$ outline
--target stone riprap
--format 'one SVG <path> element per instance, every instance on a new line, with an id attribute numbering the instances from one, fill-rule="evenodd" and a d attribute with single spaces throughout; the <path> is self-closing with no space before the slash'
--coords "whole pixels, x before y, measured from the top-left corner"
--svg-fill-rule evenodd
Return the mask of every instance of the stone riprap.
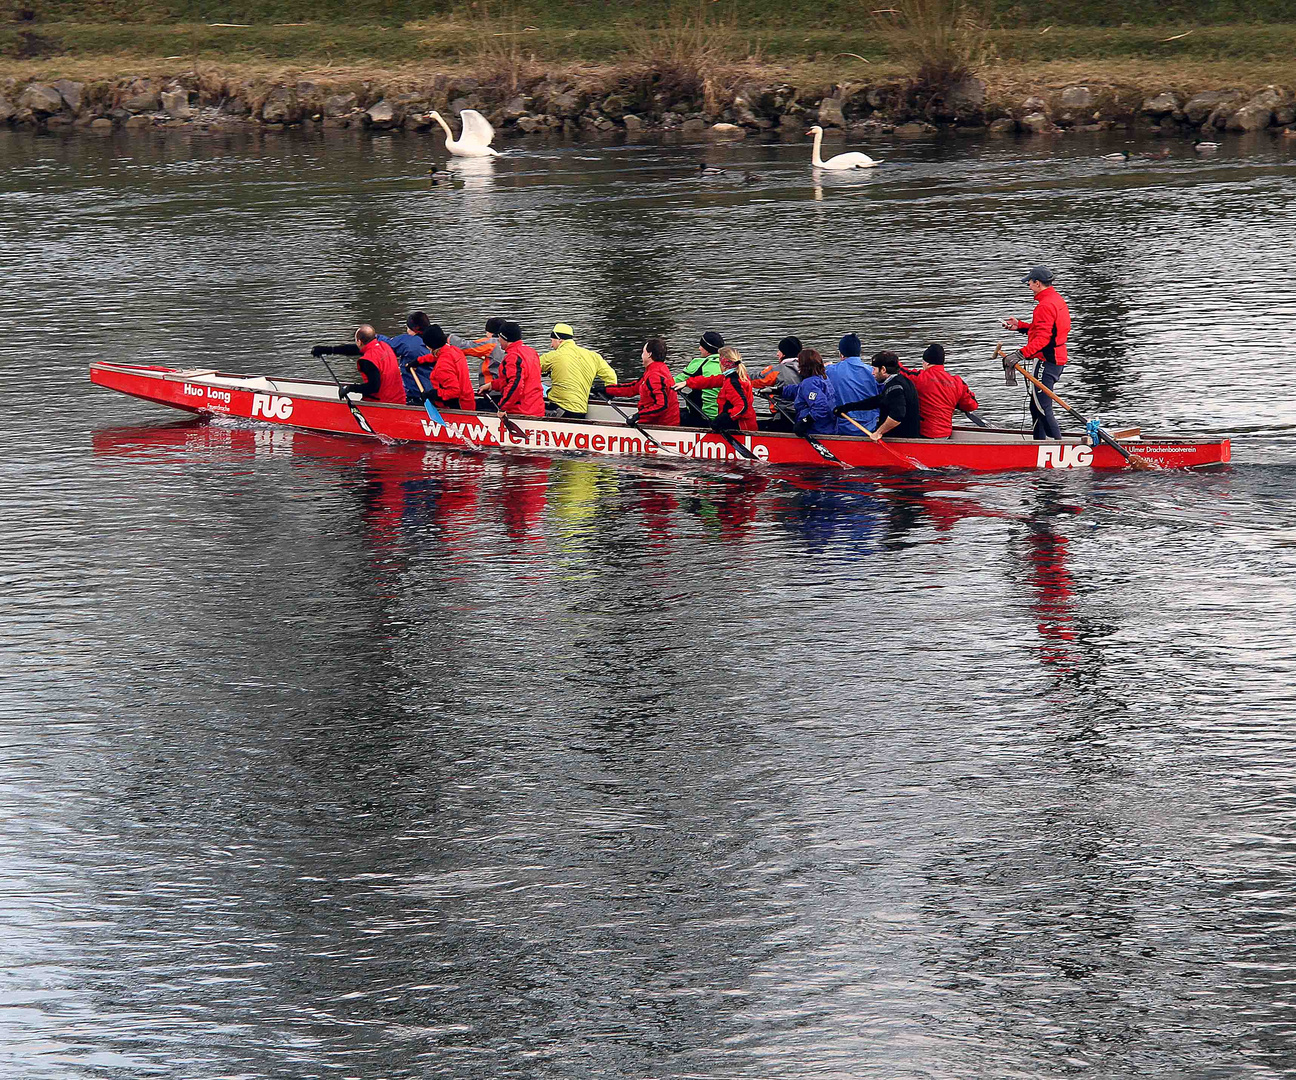
<path id="1" fill-rule="evenodd" d="M 921 134 L 941 126 L 1000 134 L 1058 135 L 1073 130 L 1141 129 L 1183 133 L 1252 132 L 1285 127 L 1296 122 L 1296 96 L 1289 87 L 1267 86 L 1249 93 L 1237 88 L 1203 91 L 1096 84 L 1042 87 L 1015 97 L 991 93 L 982 79 L 970 78 L 937 92 L 900 79 L 822 87 L 738 82 L 721 93 L 709 84 L 705 94 L 669 89 L 643 77 L 614 72 L 580 82 L 551 75 L 526 81 L 490 82 L 446 73 L 395 82 L 301 79 L 274 83 L 241 81 L 191 73 L 165 78 L 129 77 L 87 82 L 0 83 L 0 123 L 21 127 L 77 128 L 101 132 L 121 127 L 223 129 L 306 126 L 335 131 L 349 129 L 433 131 L 432 110 L 451 116 L 468 107 L 483 112 L 503 137 L 550 132 L 597 135 L 667 131 L 697 134 L 710 130 L 728 135 L 765 131 L 800 132 L 813 124 L 874 134 Z"/>

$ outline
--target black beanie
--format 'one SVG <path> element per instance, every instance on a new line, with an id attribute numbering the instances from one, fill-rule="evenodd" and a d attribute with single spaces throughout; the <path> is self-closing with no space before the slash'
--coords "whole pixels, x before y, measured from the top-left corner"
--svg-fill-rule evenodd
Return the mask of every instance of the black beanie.
<path id="1" fill-rule="evenodd" d="M 943 347 L 939 344 L 931 344 L 926 349 L 922 355 L 922 359 L 929 364 L 943 365 L 945 361 L 945 353 Z"/>
<path id="2" fill-rule="evenodd" d="M 802 350 L 802 344 L 799 338 L 792 336 L 787 336 L 778 341 L 777 350 L 787 359 L 795 359 Z"/>
<path id="3" fill-rule="evenodd" d="M 723 336 L 717 332 L 713 331 L 708 331 L 702 334 L 699 344 L 709 350 L 709 352 L 714 353 L 724 346 L 725 342 Z"/>
<path id="4" fill-rule="evenodd" d="M 439 324 L 433 324 L 420 335 L 425 344 L 431 348 L 435 349 L 439 349 L 446 345 L 448 339 L 447 336 Z"/>
<path id="5" fill-rule="evenodd" d="M 839 353 L 845 357 L 861 357 L 861 343 L 858 335 L 852 333 L 848 333 L 841 338 L 839 342 Z"/>
<path id="6" fill-rule="evenodd" d="M 522 340 L 522 331 L 518 322 L 507 321 L 502 326 L 498 335 L 507 342 L 517 342 Z"/>

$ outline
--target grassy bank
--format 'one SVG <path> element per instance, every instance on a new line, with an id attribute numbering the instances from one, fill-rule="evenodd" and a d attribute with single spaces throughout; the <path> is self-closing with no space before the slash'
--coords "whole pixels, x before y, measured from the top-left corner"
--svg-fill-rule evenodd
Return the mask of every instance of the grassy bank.
<path id="1" fill-rule="evenodd" d="M 557 68 L 614 66 L 631 57 L 644 24 L 623 22 L 572 29 L 560 25 L 538 26 L 527 20 L 454 16 L 393 26 L 311 22 L 300 25 L 215 26 L 205 23 L 51 21 L 9 26 L 0 40 L 0 76 L 19 79 L 95 78 L 207 68 L 245 77 L 275 77 L 289 70 L 357 76 L 475 68 L 489 69 L 511 61 Z M 1167 81 L 1186 86 L 1256 86 L 1271 82 L 1296 83 L 1296 21 L 1277 25 L 1122 27 L 1060 26 L 992 30 L 990 57 L 981 72 L 990 84 L 1095 80 L 1144 84 Z M 727 23 L 722 47 L 732 61 L 768 74 L 828 81 L 876 78 L 903 72 L 904 62 L 895 38 L 868 26 L 826 26 L 821 19 L 810 29 Z"/>

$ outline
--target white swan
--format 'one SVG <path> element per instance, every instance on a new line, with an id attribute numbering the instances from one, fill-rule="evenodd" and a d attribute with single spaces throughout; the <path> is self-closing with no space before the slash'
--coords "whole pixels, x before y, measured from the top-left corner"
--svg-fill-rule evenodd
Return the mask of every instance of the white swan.
<path id="1" fill-rule="evenodd" d="M 808 130 L 814 137 L 812 160 L 813 167 L 831 170 L 845 170 L 874 167 L 880 163 L 861 152 L 850 152 L 834 156 L 827 161 L 821 159 L 821 147 L 824 129 L 816 124 Z"/>
<path id="2" fill-rule="evenodd" d="M 462 133 L 459 139 L 455 139 L 452 131 L 442 116 L 434 110 L 430 115 L 443 129 L 446 136 L 446 148 L 452 155 L 464 157 L 477 157 L 500 156 L 499 152 L 489 147 L 495 133 L 488 120 L 478 110 L 466 109 L 461 111 Z"/>

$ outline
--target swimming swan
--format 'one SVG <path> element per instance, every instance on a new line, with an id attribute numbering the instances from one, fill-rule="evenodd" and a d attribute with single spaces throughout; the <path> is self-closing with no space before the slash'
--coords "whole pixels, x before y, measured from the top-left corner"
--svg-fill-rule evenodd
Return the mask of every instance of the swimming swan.
<path id="1" fill-rule="evenodd" d="M 867 155 L 859 152 L 850 152 L 835 156 L 826 161 L 821 159 L 821 149 L 823 130 L 821 126 L 815 125 L 808 130 L 814 137 L 812 160 L 813 167 L 831 170 L 845 170 L 874 167 L 880 163 Z"/>
<path id="2" fill-rule="evenodd" d="M 460 138 L 456 140 L 450 127 L 438 112 L 434 111 L 429 115 L 444 129 L 446 137 L 446 148 L 452 155 L 464 157 L 477 157 L 500 156 L 499 152 L 489 147 L 495 133 L 488 120 L 478 110 L 466 109 L 461 111 L 462 133 Z"/>

